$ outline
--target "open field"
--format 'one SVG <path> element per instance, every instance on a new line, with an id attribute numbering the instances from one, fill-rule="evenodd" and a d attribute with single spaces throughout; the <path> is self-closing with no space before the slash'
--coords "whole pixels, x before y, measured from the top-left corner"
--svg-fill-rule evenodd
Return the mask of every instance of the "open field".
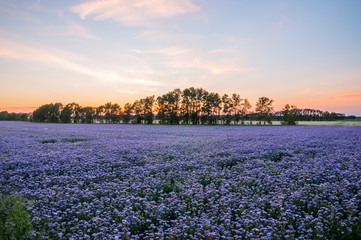
<path id="1" fill-rule="evenodd" d="M 358 120 L 352 121 L 348 121 L 345 120 L 341 121 L 299 121 L 298 124 L 302 126 L 305 125 L 312 126 L 361 126 L 361 121 L 356 121 Z"/>
<path id="2" fill-rule="evenodd" d="M 268 239 L 358 239 L 361 235 L 361 127 L 325 126 L 266 127 L 262 126 L 182 126 L 150 125 L 54 124 L 11 122 L 0 122 L 0 191 L 5 196 L 15 192 L 31 205 L 28 210 L 34 231 L 28 238 L 59 239 Z"/>
<path id="3" fill-rule="evenodd" d="M 301 126 L 361 126 L 361 121 L 356 121 L 358 120 L 353 121 L 349 121 L 342 120 L 338 121 L 297 121 L 297 124 Z M 272 121 L 272 125 L 281 125 L 281 121 Z"/>

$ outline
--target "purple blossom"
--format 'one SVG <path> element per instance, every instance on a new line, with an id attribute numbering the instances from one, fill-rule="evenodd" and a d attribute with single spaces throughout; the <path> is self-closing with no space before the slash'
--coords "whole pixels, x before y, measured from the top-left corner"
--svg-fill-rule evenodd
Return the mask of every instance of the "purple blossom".
<path id="1" fill-rule="evenodd" d="M 36 232 L 32 235 L 52 239 L 275 239 L 324 239 L 348 237 L 352 238 L 353 231 L 361 225 L 361 127 L 305 127 L 288 127 L 178 126 L 110 125 L 42 124 L 11 122 L 0 122 L 0 191 L 4 196 L 16 192 L 26 198 L 33 206 L 29 209 Z"/>

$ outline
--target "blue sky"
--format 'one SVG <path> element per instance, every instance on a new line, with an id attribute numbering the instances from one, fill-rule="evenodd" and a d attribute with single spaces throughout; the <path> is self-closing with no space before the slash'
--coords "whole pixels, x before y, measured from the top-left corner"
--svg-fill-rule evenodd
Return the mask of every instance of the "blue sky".
<path id="1" fill-rule="evenodd" d="M 338 1 L 254 1 L 232 0 L 167 0 L 39 1 L 0 1 L 0 110 L 19 111 L 30 111 L 42 104 L 53 102 L 77 102 L 83 106 L 98 106 L 109 101 L 124 104 L 149 95 L 160 95 L 175 88 L 199 87 L 222 94 L 237 93 L 254 103 L 260 95 L 275 99 L 275 108 L 281 109 L 286 102 L 302 108 L 307 107 L 361 115 L 361 1 L 354 0 Z"/>

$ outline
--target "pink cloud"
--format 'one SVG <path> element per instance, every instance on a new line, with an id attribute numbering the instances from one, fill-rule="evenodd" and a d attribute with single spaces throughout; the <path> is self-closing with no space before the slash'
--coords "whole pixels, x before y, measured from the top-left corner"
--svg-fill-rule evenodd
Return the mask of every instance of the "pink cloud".
<path id="1" fill-rule="evenodd" d="M 120 89 L 118 90 L 117 91 L 124 94 L 135 94 L 138 92 L 136 91 L 124 89 Z"/>
<path id="2" fill-rule="evenodd" d="M 181 55 L 185 55 L 193 53 L 197 51 L 197 49 L 188 48 L 176 47 L 170 47 L 166 48 L 160 49 L 153 51 L 153 53 L 160 54 L 167 56 Z"/>
<path id="3" fill-rule="evenodd" d="M 70 10 L 79 15 L 83 19 L 91 15 L 95 21 L 107 20 L 111 20 L 124 23 L 124 24 L 132 26 L 147 26 L 151 25 L 153 20 L 160 18 L 168 18 L 184 14 L 197 12 L 201 12 L 200 7 L 193 3 L 193 0 L 116 0 L 99 0 L 97 1 L 93 0 L 71 7 Z"/>
<path id="4" fill-rule="evenodd" d="M 136 84 L 150 86 L 162 86 L 161 82 L 141 78 L 133 79 L 129 79 L 120 75 L 116 72 L 100 68 L 96 68 L 92 65 L 81 63 L 87 60 L 87 58 L 80 55 L 54 49 L 45 50 L 15 42 L 0 38 L 0 57 L 15 59 L 31 62 L 40 62 L 49 65 L 79 73 L 93 78 L 102 82 Z"/>
<path id="5" fill-rule="evenodd" d="M 297 94 L 302 95 L 307 94 L 313 92 L 314 89 L 312 88 L 308 88 L 304 89 L 304 90 L 297 93 Z"/>
<path id="6" fill-rule="evenodd" d="M 69 35 L 78 36 L 86 39 L 90 39 L 99 40 L 99 38 L 93 35 L 89 28 L 87 28 L 80 24 L 73 21 L 70 21 L 63 31 L 60 30 L 59 33 L 61 35 Z"/>
<path id="7" fill-rule="evenodd" d="M 152 29 L 151 30 L 147 29 L 134 37 L 134 39 L 141 39 L 152 42 L 183 42 L 181 43 L 188 42 L 198 42 L 205 39 L 202 35 L 192 34 L 179 34 L 168 32 Z"/>
<path id="8" fill-rule="evenodd" d="M 361 91 L 348 91 L 346 92 L 338 92 L 331 94 L 330 98 L 341 98 L 348 99 L 357 98 L 361 98 Z"/>

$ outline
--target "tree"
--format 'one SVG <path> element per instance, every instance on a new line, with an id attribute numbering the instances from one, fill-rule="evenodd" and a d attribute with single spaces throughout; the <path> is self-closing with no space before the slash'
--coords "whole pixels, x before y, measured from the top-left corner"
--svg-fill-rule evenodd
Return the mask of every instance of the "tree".
<path id="1" fill-rule="evenodd" d="M 292 105 L 286 104 L 284 108 L 282 109 L 283 121 L 280 123 L 283 125 L 295 125 L 297 124 L 298 116 L 300 115 L 300 111 L 296 106 Z"/>
<path id="2" fill-rule="evenodd" d="M 142 107 L 142 103 L 138 100 L 136 100 L 133 104 L 131 108 L 135 118 L 135 123 L 140 124 L 141 124 L 143 119 L 144 119 L 144 114 L 143 110 L 144 110 Z"/>
<path id="3" fill-rule="evenodd" d="M 205 96 L 205 100 L 202 111 L 205 113 L 207 118 L 208 124 L 216 124 L 217 122 L 217 116 L 219 116 L 221 107 L 221 100 L 218 94 L 216 93 L 210 93 Z"/>
<path id="4" fill-rule="evenodd" d="M 182 91 L 178 90 L 181 95 L 179 99 L 181 99 L 180 102 L 180 108 L 178 109 L 182 116 L 183 122 L 183 123 L 187 124 L 191 123 L 192 124 L 199 124 L 199 121 L 203 114 L 203 123 L 204 121 L 204 108 L 207 101 L 207 97 L 209 94 L 207 91 L 201 88 L 196 88 L 192 87 L 190 88 L 185 89 Z"/>
<path id="5" fill-rule="evenodd" d="M 48 122 L 55 123 L 59 122 L 60 112 L 62 108 L 62 104 L 60 103 L 51 104 L 53 103 L 49 104 L 46 104 L 41 106 L 33 112 L 33 120 L 37 122 Z"/>
<path id="6" fill-rule="evenodd" d="M 145 98 L 144 98 L 142 102 L 143 103 L 144 111 L 144 119 L 146 124 L 152 124 L 153 122 L 154 115 L 153 112 L 153 108 L 155 101 L 155 97 L 153 96 L 149 96 Z"/>
<path id="7" fill-rule="evenodd" d="M 156 106 L 157 116 L 161 124 L 165 124 L 166 122 L 166 117 L 165 113 L 166 111 L 165 100 L 165 96 L 163 95 L 164 96 L 159 96 L 157 97 Z"/>
<path id="8" fill-rule="evenodd" d="M 180 106 L 182 94 L 182 92 L 179 88 L 174 90 L 168 94 L 169 104 L 170 122 L 170 124 L 179 124 L 179 118 L 178 118 L 180 111 Z"/>
<path id="9" fill-rule="evenodd" d="M 72 110 L 66 105 L 62 110 L 60 114 L 60 119 L 62 123 L 71 123 L 71 120 Z"/>
<path id="10" fill-rule="evenodd" d="M 109 102 L 103 105 L 104 113 L 105 122 L 107 123 L 111 123 L 111 110 L 112 104 L 113 103 Z"/>
<path id="11" fill-rule="evenodd" d="M 28 121 L 30 116 L 26 113 L 8 113 L 7 111 L 4 111 L 0 112 L 0 121 Z"/>
<path id="12" fill-rule="evenodd" d="M 260 97 L 257 103 L 256 104 L 256 109 L 255 109 L 258 116 L 259 124 L 263 121 L 264 126 L 265 125 L 267 121 L 270 124 L 272 124 L 271 119 L 271 113 L 273 109 L 273 107 L 272 105 L 274 101 L 273 99 L 269 99 L 268 97 Z"/>
<path id="13" fill-rule="evenodd" d="M 131 103 L 127 103 L 124 105 L 122 119 L 124 123 L 129 123 L 131 119 L 132 104 Z"/>
<path id="14" fill-rule="evenodd" d="M 251 105 L 248 100 L 249 99 L 243 99 L 243 102 L 241 104 L 241 112 L 240 110 L 241 118 L 241 124 L 244 125 L 244 122 L 247 116 L 249 108 L 250 109 L 251 109 Z"/>
<path id="15" fill-rule="evenodd" d="M 104 108 L 104 106 L 102 105 L 97 107 L 96 106 L 95 113 L 95 118 L 98 122 L 103 123 L 104 111 L 105 113 Z"/>
<path id="16" fill-rule="evenodd" d="M 120 123 L 121 117 L 121 107 L 117 104 L 111 104 L 110 109 L 110 119 L 112 123 Z"/>
<path id="17" fill-rule="evenodd" d="M 240 96 L 241 95 L 233 93 L 231 99 L 231 112 L 233 112 L 233 123 L 237 125 L 240 119 L 240 114 L 242 106 L 241 104 L 243 99 L 242 100 Z"/>
<path id="18" fill-rule="evenodd" d="M 222 97 L 222 106 L 223 110 L 222 123 L 223 124 L 229 125 L 231 122 L 232 105 L 231 98 L 227 95 L 229 94 L 224 94 Z"/>
<path id="19" fill-rule="evenodd" d="M 181 106 L 180 113 L 181 111 L 182 120 L 184 124 L 189 124 L 192 111 L 191 106 L 192 99 L 191 88 L 187 88 L 182 91 L 182 97 Z"/>
<path id="20" fill-rule="evenodd" d="M 92 107 L 84 107 L 80 108 L 80 115 L 81 123 L 86 123 L 88 124 L 93 123 L 93 119 L 95 115 L 95 109 Z"/>
<path id="21" fill-rule="evenodd" d="M 282 124 L 290 125 L 295 124 L 297 120 L 304 121 L 317 121 L 324 120 L 326 121 L 348 119 L 344 114 L 312 109 L 298 109 L 294 106 L 287 105 L 281 111 L 273 112 L 273 100 L 266 97 L 260 97 L 256 105 L 255 111 L 251 111 L 251 105 L 247 99 L 242 99 L 239 94 L 234 93 L 230 96 L 225 93 L 222 97 L 217 93 L 209 92 L 201 88 L 190 87 L 183 90 L 175 89 L 156 98 L 152 96 L 135 100 L 133 104 L 129 103 L 125 104 L 123 112 L 119 105 L 109 102 L 96 108 L 90 107 L 83 108 L 74 102 L 64 106 L 60 103 L 50 104 L 43 105 L 34 111 L 32 115 L 0 112 L 0 120 L 32 120 L 41 122 L 86 123 L 98 122 L 103 123 L 130 123 L 128 122 L 137 123 L 152 124 L 155 113 L 161 124 L 216 124 L 220 122 L 227 125 L 232 124 L 245 124 L 245 120 L 249 120 L 251 126 L 253 120 L 257 120 L 259 124 L 272 124 L 270 120 L 282 121 Z"/>
<path id="22" fill-rule="evenodd" d="M 157 115 L 161 123 L 175 124 L 179 124 L 179 118 L 181 99 L 182 93 L 180 89 L 176 89 L 172 91 L 162 95 L 157 98 L 157 107 L 158 115 Z"/>
<path id="23" fill-rule="evenodd" d="M 80 121 L 80 116 L 81 108 L 78 103 L 73 102 L 68 104 L 63 108 L 66 108 L 64 113 L 63 114 L 62 119 L 63 117 L 64 122 L 68 122 L 67 123 L 71 122 L 71 119 L 69 120 L 68 115 L 70 110 L 70 118 L 71 118 L 72 118 L 74 123 L 79 123 Z"/>

